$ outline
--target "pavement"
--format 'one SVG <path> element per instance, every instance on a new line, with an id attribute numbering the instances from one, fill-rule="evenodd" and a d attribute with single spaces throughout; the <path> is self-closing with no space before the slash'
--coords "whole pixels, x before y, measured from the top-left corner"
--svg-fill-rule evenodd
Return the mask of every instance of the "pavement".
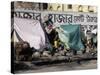
<path id="1" fill-rule="evenodd" d="M 32 69 L 28 69 L 24 70 L 26 69 L 22 70 L 18 70 L 14 72 L 17 73 L 35 73 L 46 72 L 50 72 L 61 71 L 65 71 L 78 70 L 84 70 L 93 69 L 97 69 L 97 60 L 88 60 L 86 61 L 81 61 L 81 63 L 80 64 L 76 62 L 70 62 L 64 63 L 64 62 L 56 64 L 57 63 L 53 64 L 49 64 L 45 65 L 37 66 L 33 64 L 30 64 L 30 62 L 26 62 L 31 68 Z"/>

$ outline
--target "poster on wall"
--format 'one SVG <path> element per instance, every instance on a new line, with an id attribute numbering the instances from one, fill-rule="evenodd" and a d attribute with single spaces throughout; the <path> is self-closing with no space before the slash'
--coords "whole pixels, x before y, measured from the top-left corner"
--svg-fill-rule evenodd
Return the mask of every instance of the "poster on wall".
<path id="1" fill-rule="evenodd" d="M 98 54 L 97 45 L 97 41 L 98 41 L 97 37 L 98 33 L 97 31 L 98 27 L 97 6 L 87 5 L 68 4 L 50 3 L 43 3 L 31 2 L 17 1 L 13 1 L 15 2 L 11 2 L 11 73 L 17 74 L 22 73 L 31 73 L 50 72 L 61 71 L 78 70 L 97 69 L 97 52 Z"/>

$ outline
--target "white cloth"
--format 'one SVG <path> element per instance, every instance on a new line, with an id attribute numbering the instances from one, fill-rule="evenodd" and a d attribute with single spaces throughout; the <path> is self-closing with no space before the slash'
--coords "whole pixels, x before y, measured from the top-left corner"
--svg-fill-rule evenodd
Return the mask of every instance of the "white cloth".
<path id="1" fill-rule="evenodd" d="M 93 29 L 95 30 L 92 30 L 92 33 L 96 34 L 97 33 L 97 29 Z"/>
<path id="2" fill-rule="evenodd" d="M 45 35 L 43 30 L 41 26 L 39 21 L 30 19 L 26 19 L 18 18 L 14 18 L 14 28 L 22 40 L 25 41 L 29 42 L 30 46 L 35 48 L 38 49 L 39 49 L 45 46 Z"/>

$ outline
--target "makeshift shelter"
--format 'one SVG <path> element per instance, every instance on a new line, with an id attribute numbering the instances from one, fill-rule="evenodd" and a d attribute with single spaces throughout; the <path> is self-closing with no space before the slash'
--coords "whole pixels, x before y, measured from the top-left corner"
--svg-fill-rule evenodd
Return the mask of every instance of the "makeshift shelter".
<path id="1" fill-rule="evenodd" d="M 75 50 L 79 51 L 77 50 L 83 50 L 84 48 L 83 44 L 81 40 L 80 29 L 80 25 L 59 25 L 61 26 L 56 29 L 58 33 L 60 40 L 65 44 L 66 48 L 67 48 L 70 49 L 68 48 Z"/>
<path id="2" fill-rule="evenodd" d="M 41 49 L 42 51 L 43 47 L 44 49 L 47 43 L 47 38 L 43 29 L 39 21 L 31 19 L 27 19 L 19 18 L 15 17 L 14 19 L 14 23 L 12 25 L 12 30 L 11 30 L 13 42 L 17 42 L 21 40 L 23 41 L 27 41 L 30 45 L 32 47 L 33 47 L 38 50 Z"/>

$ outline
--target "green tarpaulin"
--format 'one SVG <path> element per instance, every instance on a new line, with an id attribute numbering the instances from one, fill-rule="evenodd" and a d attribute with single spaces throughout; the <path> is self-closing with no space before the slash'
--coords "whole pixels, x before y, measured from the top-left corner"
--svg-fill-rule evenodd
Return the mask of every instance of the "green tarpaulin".
<path id="1" fill-rule="evenodd" d="M 83 50 L 84 48 L 84 47 L 81 40 L 80 31 L 80 25 L 61 25 L 60 27 L 56 29 L 58 33 L 60 40 L 65 44 L 66 48 L 69 48 L 75 50 Z"/>

